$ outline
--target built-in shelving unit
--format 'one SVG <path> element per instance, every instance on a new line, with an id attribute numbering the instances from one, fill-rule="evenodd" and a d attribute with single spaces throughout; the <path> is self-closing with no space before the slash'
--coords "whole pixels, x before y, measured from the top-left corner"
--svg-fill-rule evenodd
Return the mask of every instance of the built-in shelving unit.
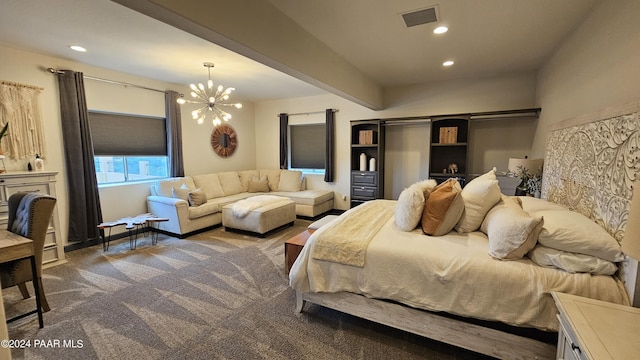
<path id="1" fill-rule="evenodd" d="M 384 129 L 381 120 L 358 120 L 356 121 L 351 121 L 351 191 L 350 198 L 352 207 L 356 206 L 366 201 L 384 197 L 384 143 L 385 139 L 384 134 Z M 370 166 L 371 159 L 375 159 L 375 165 L 373 169 Z M 363 153 L 365 157 L 365 161 L 361 165 L 361 157 Z"/>
<path id="2" fill-rule="evenodd" d="M 432 124 L 430 144 L 430 152 L 429 177 L 437 180 L 439 183 L 449 178 L 454 177 L 458 178 L 461 185 L 464 185 L 467 179 L 469 167 L 468 161 L 469 117 L 465 117 L 437 118 L 432 119 Z"/>

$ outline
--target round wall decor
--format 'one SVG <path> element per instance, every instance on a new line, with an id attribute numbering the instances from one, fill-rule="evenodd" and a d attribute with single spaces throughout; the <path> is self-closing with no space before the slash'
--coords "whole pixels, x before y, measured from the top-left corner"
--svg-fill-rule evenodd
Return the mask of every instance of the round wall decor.
<path id="1" fill-rule="evenodd" d="M 211 135 L 211 145 L 216 154 L 222 157 L 227 157 L 231 156 L 234 152 L 237 146 L 237 135 L 235 131 L 231 125 L 223 124 L 216 127 L 213 131 Z"/>

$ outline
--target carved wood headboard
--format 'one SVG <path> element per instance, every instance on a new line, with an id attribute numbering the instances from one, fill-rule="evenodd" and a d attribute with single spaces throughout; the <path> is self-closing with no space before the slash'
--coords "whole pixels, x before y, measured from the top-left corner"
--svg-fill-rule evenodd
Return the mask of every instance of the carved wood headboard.
<path id="1" fill-rule="evenodd" d="M 640 99 L 631 103 L 613 107 L 594 113 L 563 121 L 555 125 L 549 132 L 542 183 L 542 197 L 550 201 L 561 204 L 588 217 L 599 224 L 621 243 L 624 241 L 624 230 L 627 223 L 633 183 L 640 177 Z M 634 291 L 626 284 L 629 294 L 633 296 Z M 625 241 L 640 241 L 640 239 L 628 239 Z M 637 263 L 633 272 L 637 274 Z M 623 280 L 628 275 L 622 275 Z M 624 268 L 630 265 L 625 263 Z"/>

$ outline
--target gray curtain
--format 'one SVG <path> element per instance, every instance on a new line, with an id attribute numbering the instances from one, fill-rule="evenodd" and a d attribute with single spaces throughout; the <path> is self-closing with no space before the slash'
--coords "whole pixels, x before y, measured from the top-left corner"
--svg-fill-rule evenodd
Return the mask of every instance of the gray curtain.
<path id="1" fill-rule="evenodd" d="M 334 182 L 334 164 L 335 122 L 335 109 L 326 109 L 326 120 L 325 124 L 326 132 L 325 160 L 325 171 L 324 182 Z"/>
<path id="2" fill-rule="evenodd" d="M 83 77 L 83 73 L 65 70 L 58 73 L 62 129 L 64 143 L 67 178 L 69 191 L 68 196 L 69 221 L 68 242 L 82 242 L 100 237 L 97 227 L 102 221 L 102 216 L 94 160 L 93 147 L 89 125 Z"/>
<path id="3" fill-rule="evenodd" d="M 178 92 L 172 91 L 166 91 L 165 96 L 166 124 L 167 142 L 168 153 L 170 160 L 170 177 L 180 177 L 184 176 L 184 168 L 182 144 L 181 119 L 181 114 L 179 104 L 177 104 L 177 100 L 180 96 Z"/>
<path id="4" fill-rule="evenodd" d="M 287 169 L 288 167 L 288 114 L 284 113 L 279 114 L 280 124 L 280 169 Z"/>

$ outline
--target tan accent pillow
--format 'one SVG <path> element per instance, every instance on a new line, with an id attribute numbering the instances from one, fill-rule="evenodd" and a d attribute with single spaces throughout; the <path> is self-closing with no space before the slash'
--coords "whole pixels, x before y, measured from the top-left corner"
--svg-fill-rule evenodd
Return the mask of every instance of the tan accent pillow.
<path id="1" fill-rule="evenodd" d="M 515 197 L 511 197 L 503 196 L 500 202 L 491 209 L 487 214 L 480 229 L 487 234 L 489 239 L 489 254 L 494 258 L 502 260 L 515 260 L 520 259 L 533 249 L 536 244 L 544 222 L 542 216 L 532 217 L 522 209 L 520 200 Z"/>
<path id="2" fill-rule="evenodd" d="M 302 179 L 303 179 L 301 171 L 282 170 L 280 176 L 280 180 L 278 188 L 278 191 L 289 191 L 291 192 L 296 191 L 300 191 L 302 186 Z"/>
<path id="3" fill-rule="evenodd" d="M 437 186 L 428 197 L 426 201 L 421 222 L 423 231 L 426 235 L 439 236 L 444 235 L 450 232 L 456 224 L 460 218 L 464 209 L 464 203 L 461 194 L 462 189 L 456 179 L 451 178 Z"/>
<path id="4" fill-rule="evenodd" d="M 240 170 L 242 171 L 238 171 L 239 178 L 244 191 L 247 192 L 248 190 L 249 182 L 255 177 L 259 177 L 259 171 L 257 170 Z"/>
<path id="5" fill-rule="evenodd" d="M 190 206 L 198 206 L 203 204 L 207 202 L 207 194 L 200 188 L 199 188 L 188 193 L 188 199 Z"/>
<path id="6" fill-rule="evenodd" d="M 172 197 L 188 201 L 189 196 L 188 195 L 191 190 L 190 190 L 186 184 L 184 184 L 180 187 L 173 187 L 172 190 Z"/>
<path id="7" fill-rule="evenodd" d="M 269 192 L 269 189 L 268 180 L 266 176 L 261 177 L 263 178 L 257 178 L 259 177 L 255 176 L 248 182 L 248 192 L 252 193 L 261 192 Z"/>
<path id="8" fill-rule="evenodd" d="M 259 171 L 260 175 L 261 178 L 265 176 L 267 176 L 270 191 L 278 191 L 278 187 L 280 180 L 280 175 L 282 170 L 278 169 L 274 169 L 276 170 L 261 170 Z"/>

